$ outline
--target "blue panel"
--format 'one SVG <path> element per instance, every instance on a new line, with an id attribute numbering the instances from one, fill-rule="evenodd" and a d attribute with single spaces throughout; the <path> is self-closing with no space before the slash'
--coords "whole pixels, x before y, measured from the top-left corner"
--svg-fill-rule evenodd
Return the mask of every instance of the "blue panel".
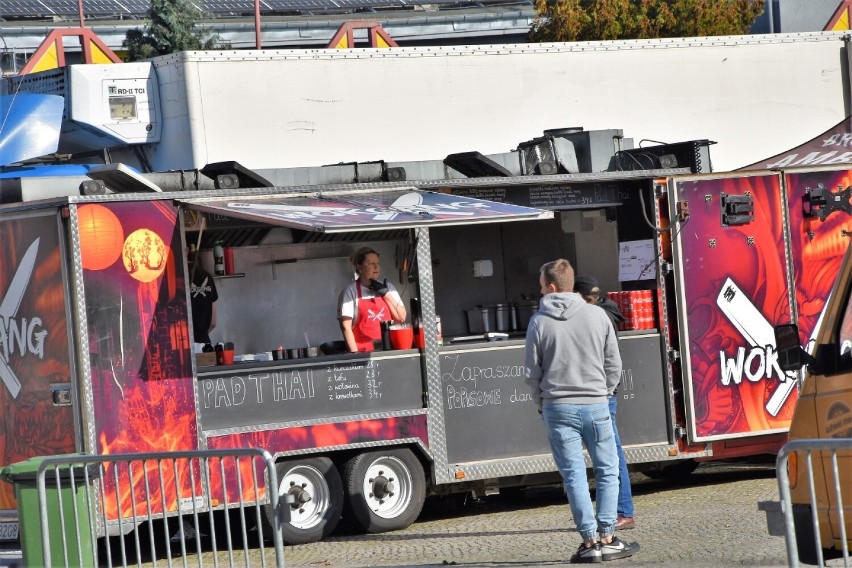
<path id="1" fill-rule="evenodd" d="M 17 94 L 17 95 L 0 96 L 0 115 L 5 117 L 0 134 L 0 165 L 7 165 L 27 159 L 38 157 L 53 153 L 57 150 L 64 109 L 64 98 L 56 95 Z"/>

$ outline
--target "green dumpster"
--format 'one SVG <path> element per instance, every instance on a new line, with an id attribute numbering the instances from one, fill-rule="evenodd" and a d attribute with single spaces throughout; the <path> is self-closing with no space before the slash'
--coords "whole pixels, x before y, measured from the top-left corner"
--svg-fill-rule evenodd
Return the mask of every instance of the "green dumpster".
<path id="1" fill-rule="evenodd" d="M 88 509 L 87 488 L 85 483 L 84 466 L 76 463 L 73 468 L 74 483 L 72 487 L 71 478 L 72 467 L 68 464 L 48 465 L 45 471 L 45 487 L 49 534 L 49 561 L 52 566 L 95 566 L 95 554 L 92 539 L 90 514 Z M 25 461 L 12 464 L 0 470 L 0 478 L 15 485 L 20 539 L 24 566 L 36 566 L 48 564 L 44 554 L 39 505 L 37 477 L 39 467 L 46 457 L 34 457 Z M 93 480 L 98 464 L 88 464 L 89 481 Z M 63 456 L 51 456 L 67 458 L 71 461 L 79 454 L 71 454 Z M 57 471 L 59 475 L 59 488 L 56 481 Z"/>

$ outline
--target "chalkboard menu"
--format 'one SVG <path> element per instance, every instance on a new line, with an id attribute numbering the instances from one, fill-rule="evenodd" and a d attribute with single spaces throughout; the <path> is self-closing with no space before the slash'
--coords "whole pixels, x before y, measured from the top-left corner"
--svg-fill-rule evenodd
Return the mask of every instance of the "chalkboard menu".
<path id="1" fill-rule="evenodd" d="M 408 356 L 388 358 L 377 358 L 296 364 L 272 363 L 215 367 L 209 372 L 199 373 L 197 386 L 202 427 L 204 431 L 358 414 L 422 408 L 423 385 L 419 353 Z"/>
<path id="2" fill-rule="evenodd" d="M 623 191 L 628 191 L 627 182 L 599 181 L 568 184 L 480 187 L 452 188 L 452 193 L 456 195 L 524 206 L 547 209 L 564 209 L 614 206 L 621 204 Z"/>
<path id="3" fill-rule="evenodd" d="M 520 344 L 496 349 L 441 351 L 440 358 L 442 397 L 447 431 L 446 435 L 448 463 L 456 463 L 550 453 L 546 432 L 524 379 L 524 345 Z"/>

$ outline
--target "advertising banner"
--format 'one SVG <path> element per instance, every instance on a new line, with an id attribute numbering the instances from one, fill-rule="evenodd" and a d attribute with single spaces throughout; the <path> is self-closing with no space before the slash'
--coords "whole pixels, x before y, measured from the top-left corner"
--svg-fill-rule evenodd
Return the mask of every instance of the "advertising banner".
<path id="1" fill-rule="evenodd" d="M 0 225 L 3 236 L 3 245 L 0 249 L 0 410 L 0 457 L 4 466 L 34 457 L 74 452 L 75 447 L 70 385 L 71 373 L 66 308 L 67 291 L 63 280 L 57 216 L 52 213 L 4 221 Z M 0 510 L 16 509 L 13 484 L 0 483 Z M 56 404 L 53 397 L 54 390 L 63 391 L 68 398 L 67 403 Z"/>

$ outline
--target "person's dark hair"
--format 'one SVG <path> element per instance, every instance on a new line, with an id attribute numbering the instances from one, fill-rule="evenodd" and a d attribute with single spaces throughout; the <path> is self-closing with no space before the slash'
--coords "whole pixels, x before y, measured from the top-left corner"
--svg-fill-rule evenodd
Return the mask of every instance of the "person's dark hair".
<path id="1" fill-rule="evenodd" d="M 354 266 L 358 266 L 364 262 L 365 258 L 368 254 L 376 254 L 377 258 L 380 255 L 373 249 L 369 247 L 362 247 L 355 252 L 351 257 Z"/>
<path id="2" fill-rule="evenodd" d="M 553 284 L 558 292 L 572 292 L 574 284 L 574 270 L 570 263 L 563 258 L 543 264 L 540 271 L 544 279 L 545 284 Z"/>

